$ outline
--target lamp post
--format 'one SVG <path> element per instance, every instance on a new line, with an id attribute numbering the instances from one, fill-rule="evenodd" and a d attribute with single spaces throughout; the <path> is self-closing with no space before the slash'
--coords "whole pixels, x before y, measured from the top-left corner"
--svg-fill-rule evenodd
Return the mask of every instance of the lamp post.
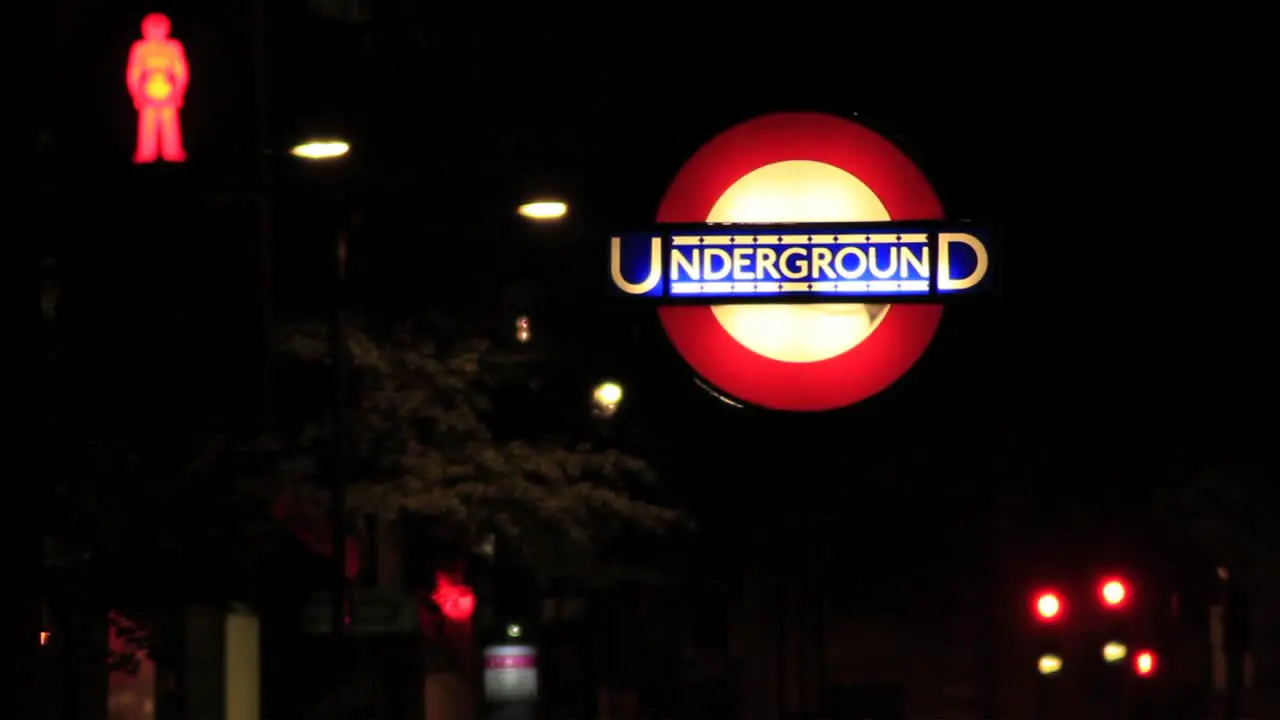
<path id="1" fill-rule="evenodd" d="M 336 234 L 331 257 L 332 271 L 327 333 L 328 350 L 333 367 L 332 425 L 333 429 L 330 468 L 331 475 L 330 514 L 333 572 L 330 615 L 330 628 L 336 651 L 340 652 L 339 642 L 344 634 L 346 619 L 346 547 L 345 516 L 347 500 L 346 453 L 346 405 L 348 374 L 344 319 L 345 293 L 346 234 L 345 227 Z M 328 162 L 344 158 L 351 149 L 345 141 L 333 139 L 312 139 L 294 146 L 290 151 L 293 156 L 309 162 Z"/>
<path id="2" fill-rule="evenodd" d="M 562 224 L 568 216 L 568 203 L 545 195 L 528 200 L 516 206 L 515 210 L 522 223 L 522 234 L 529 242 L 528 246 L 523 243 L 520 253 L 520 267 L 517 271 L 518 287 L 524 288 L 529 277 L 548 277 L 548 257 L 544 254 L 555 244 L 563 241 Z M 516 340 L 521 343 L 529 342 L 531 335 L 528 315 L 520 315 L 517 319 Z M 536 292 L 523 297 L 522 302 L 531 302 Z"/>

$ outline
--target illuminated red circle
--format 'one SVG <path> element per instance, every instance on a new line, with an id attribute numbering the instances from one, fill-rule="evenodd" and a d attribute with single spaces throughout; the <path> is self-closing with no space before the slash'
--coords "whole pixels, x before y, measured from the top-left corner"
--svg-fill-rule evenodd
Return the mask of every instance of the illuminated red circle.
<path id="1" fill-rule="evenodd" d="M 1113 607 L 1118 607 L 1122 605 L 1127 598 L 1127 589 L 1124 583 L 1119 580 L 1108 580 L 1100 587 L 1100 595 L 1103 602 L 1106 606 Z"/>
<path id="2" fill-rule="evenodd" d="M 1149 676 L 1155 674 L 1157 663 L 1157 659 L 1154 652 L 1145 650 L 1138 653 L 1134 659 L 1134 668 L 1136 673 L 1141 676 Z"/>
<path id="3" fill-rule="evenodd" d="M 1062 602 L 1058 594 L 1047 592 L 1037 596 L 1035 604 L 1035 610 L 1040 619 L 1047 621 L 1051 621 L 1056 619 L 1062 614 Z"/>
<path id="4" fill-rule="evenodd" d="M 891 305 L 877 327 L 861 343 L 834 357 L 816 362 L 798 363 L 770 359 L 745 347 L 723 327 L 709 306 L 668 306 L 658 309 L 663 328 L 681 356 L 707 381 L 728 396 L 769 409 L 795 411 L 824 411 L 852 405 L 887 389 L 917 362 L 936 332 L 943 311 L 938 305 Z M 942 206 L 926 177 L 906 155 L 884 138 L 853 121 L 818 113 L 780 113 L 757 118 L 733 127 L 707 143 L 685 163 L 663 197 L 657 216 L 658 223 L 704 223 L 718 199 L 738 180 L 761 167 L 781 162 L 805 160 L 823 163 L 845 171 L 862 181 L 879 199 L 893 220 L 942 220 Z"/>

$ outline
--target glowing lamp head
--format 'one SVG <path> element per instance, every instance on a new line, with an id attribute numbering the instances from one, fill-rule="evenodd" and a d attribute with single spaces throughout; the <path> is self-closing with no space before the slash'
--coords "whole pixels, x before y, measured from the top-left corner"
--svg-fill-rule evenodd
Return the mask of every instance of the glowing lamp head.
<path id="1" fill-rule="evenodd" d="M 1110 579 L 1103 582 L 1099 589 L 1100 598 L 1104 606 L 1108 608 L 1118 608 L 1124 605 L 1128 597 L 1128 590 L 1126 584 L 1122 581 L 1118 579 Z"/>
<path id="2" fill-rule="evenodd" d="M 470 587 L 464 584 L 454 581 L 443 573 L 437 573 L 437 583 L 431 599 L 438 605 L 443 615 L 449 620 L 456 622 L 464 622 L 470 620 L 475 610 L 476 600 L 474 593 Z"/>
<path id="3" fill-rule="evenodd" d="M 523 633 L 523 629 L 521 625 L 512 623 L 514 624 L 508 624 L 506 628 L 506 636 L 513 639 L 521 637 Z"/>
<path id="4" fill-rule="evenodd" d="M 1037 619 L 1043 622 L 1051 622 L 1056 621 L 1061 618 L 1063 611 L 1063 606 L 1061 598 L 1057 593 L 1051 592 L 1040 592 L 1036 597 L 1034 603 L 1034 609 Z"/>
<path id="5" fill-rule="evenodd" d="M 562 219 L 567 213 L 568 208 L 566 203 L 558 201 L 536 201 L 523 204 L 516 211 L 523 217 L 537 221 L 552 221 Z"/>
<path id="6" fill-rule="evenodd" d="M 1149 677 L 1155 675 L 1157 668 L 1157 655 L 1152 651 L 1144 650 L 1137 653 L 1134 657 L 1134 670 L 1137 675 L 1143 677 Z"/>
<path id="7" fill-rule="evenodd" d="M 1102 649 L 1102 657 L 1107 664 L 1113 665 L 1124 660 L 1128 653 L 1128 649 L 1125 644 L 1117 641 L 1112 641 L 1105 644 Z"/>
<path id="8" fill-rule="evenodd" d="M 1044 676 L 1052 676 L 1058 674 L 1061 670 L 1063 666 L 1063 662 L 1061 658 L 1054 654 L 1045 654 L 1040 656 L 1037 663 L 1037 669 L 1040 674 Z"/>
<path id="9" fill-rule="evenodd" d="M 296 157 L 306 160 L 329 160 L 339 158 L 348 154 L 350 150 L 349 144 L 345 141 L 332 139 L 312 140 L 301 143 L 293 147 L 290 152 Z"/>
<path id="10" fill-rule="evenodd" d="M 592 398 L 596 414 L 605 417 L 611 417 L 615 412 L 623 397 L 622 387 L 617 382 L 608 381 L 598 384 L 593 392 Z"/>

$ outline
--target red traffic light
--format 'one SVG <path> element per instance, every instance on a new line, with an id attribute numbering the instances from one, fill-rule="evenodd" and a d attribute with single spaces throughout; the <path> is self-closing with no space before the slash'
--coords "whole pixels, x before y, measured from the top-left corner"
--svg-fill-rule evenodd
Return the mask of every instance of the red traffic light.
<path id="1" fill-rule="evenodd" d="M 443 615 L 449 620 L 455 622 L 464 622 L 470 620 L 476 606 L 475 594 L 470 587 L 441 572 L 437 572 L 437 585 L 431 597 L 438 605 Z"/>
<path id="2" fill-rule="evenodd" d="M 1157 655 L 1153 652 L 1148 650 L 1144 650 L 1137 653 L 1134 657 L 1134 670 L 1137 675 L 1144 677 L 1148 677 L 1156 674 L 1157 664 Z"/>
<path id="3" fill-rule="evenodd" d="M 1061 617 L 1063 610 L 1063 605 L 1061 597 L 1056 592 L 1046 591 L 1037 594 L 1034 601 L 1034 610 L 1038 619 L 1045 622 L 1051 622 L 1057 620 Z"/>
<path id="4" fill-rule="evenodd" d="M 1099 594 L 1101 601 L 1106 608 L 1118 608 L 1124 606 L 1128 598 L 1129 592 L 1128 588 L 1125 582 L 1119 579 L 1113 578 L 1104 581 L 1099 587 Z"/>

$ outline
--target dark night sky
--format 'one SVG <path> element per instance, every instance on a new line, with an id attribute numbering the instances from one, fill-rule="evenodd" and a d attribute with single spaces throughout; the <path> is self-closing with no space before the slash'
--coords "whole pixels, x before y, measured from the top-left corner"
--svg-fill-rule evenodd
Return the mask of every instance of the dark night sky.
<path id="1" fill-rule="evenodd" d="M 431 293 L 460 296 L 448 266 L 468 263 L 454 238 L 467 236 L 485 254 L 532 241 L 508 221 L 514 200 L 533 192 L 563 192 L 576 210 L 567 249 L 556 250 L 568 276 L 533 277 L 575 338 L 594 337 L 585 365 L 625 378 L 631 391 L 624 419 L 692 476 L 708 472 L 720 488 L 791 473 L 856 479 L 859 468 L 914 454 L 902 435 L 934 437 L 945 456 L 1032 452 L 1053 472 L 1026 481 L 1053 493 L 1086 493 L 1116 482 L 1162 483 L 1168 471 L 1204 457 L 1262 452 L 1262 431 L 1275 390 L 1265 326 L 1271 261 L 1253 254 L 1273 241 L 1263 218 L 1272 212 L 1275 130 L 1260 111 L 1264 53 L 1245 18 L 1170 17 L 1114 10 L 1108 16 L 969 16 L 954 10 L 907 13 L 801 11 L 792 3 L 739 3 L 732 12 L 639 10 L 621 2 L 547 13 L 532 2 L 472 15 L 431 6 L 358 32 L 276 18 L 274 111 L 279 141 L 300 128 L 340 127 L 356 148 L 349 177 L 331 184 L 281 171 L 276 266 L 284 293 L 315 271 L 316 205 L 362 214 L 365 230 L 352 251 L 352 275 L 365 300 L 386 305 Z M 667 180 L 700 144 L 737 121 L 775 110 L 819 110 L 857 117 L 904 145 L 934 181 L 950 214 L 994 225 L 1005 238 L 1004 296 L 997 302 L 953 311 L 924 361 L 887 395 L 852 410 L 818 418 L 778 417 L 726 408 L 695 387 L 648 313 L 622 312 L 592 297 L 592 282 L 606 233 L 648 223 Z M 821 445 L 817 459 L 753 461 L 742 449 L 785 445 L 787 439 Z M 970 480 L 965 469 L 900 488 L 945 497 Z M 152 283 L 187 282 L 126 260 Z M 149 242 L 172 242 L 169 229 Z M 684 3 L 687 9 L 731 4 Z"/>
<path id="2" fill-rule="evenodd" d="M 370 140 L 373 154 L 392 143 L 428 174 L 453 179 L 449 207 L 487 202 L 471 188 L 525 181 L 534 187 L 540 170 L 571 179 L 596 237 L 618 226 L 647 220 L 665 183 L 695 147 L 732 123 L 772 109 L 815 109 L 854 114 L 905 143 L 935 181 L 951 213 L 993 223 L 1005 231 L 1009 264 L 1002 307 L 961 313 L 934 351 L 928 384 L 943 398 L 967 382 L 963 367 L 1002 387 L 1005 395 L 1053 418 L 1056 429 L 1105 456 L 1138 435 L 1169 445 L 1257 422 L 1248 399 L 1263 397 L 1264 341 L 1249 334 L 1264 287 L 1203 256 L 1224 252 L 1228 238 L 1251 235 L 1252 218 L 1266 213 L 1262 161 L 1275 138 L 1256 114 L 1261 52 L 1242 29 L 1205 18 L 1169 18 L 1154 32 L 1139 15 L 1033 21 L 931 13 L 923 28 L 877 12 L 809 13 L 743 5 L 728 16 L 656 12 L 544 14 L 530 8 L 522 16 L 450 21 L 416 86 L 388 121 L 406 130 Z M 400 138 L 414 132 L 450 140 L 402 146 Z M 973 322 L 976 334 L 962 332 L 960 322 Z M 1227 298 L 1241 313 L 1223 311 Z"/>

